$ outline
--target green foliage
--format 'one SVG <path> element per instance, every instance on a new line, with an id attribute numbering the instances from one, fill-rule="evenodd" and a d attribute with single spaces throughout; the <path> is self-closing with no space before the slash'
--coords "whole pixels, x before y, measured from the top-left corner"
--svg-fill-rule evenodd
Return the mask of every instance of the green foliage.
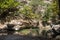
<path id="1" fill-rule="evenodd" d="M 13 0 L 0 0 L 0 8 L 5 8 L 16 7 L 18 4 L 19 3 Z"/>
<path id="2" fill-rule="evenodd" d="M 1 20 L 3 24 L 5 21 L 10 21 L 13 15 L 14 16 L 15 15 L 15 11 L 19 10 L 18 9 L 17 7 L 19 4 L 20 3 L 14 0 L 0 0 L 0 22 Z M 17 13 L 16 12 L 16 14 L 17 14 Z"/>
<path id="3" fill-rule="evenodd" d="M 44 4 L 44 0 L 37 0 L 39 1 L 35 0 L 31 0 L 31 1 L 28 5 L 27 3 L 25 4 L 24 2 L 20 2 L 20 5 L 19 4 L 17 1 L 13 0 L 0 0 L 0 13 L 2 13 L 9 8 L 15 8 L 19 5 L 20 6 L 22 7 L 19 9 L 20 14 L 23 14 L 24 17 L 33 18 L 31 19 L 37 18 L 41 19 L 39 18 L 41 17 L 43 21 L 47 21 L 51 19 L 54 15 L 55 18 L 59 10 L 58 9 L 57 0 L 53 0 L 50 4 L 48 3 L 49 4 L 45 3 Z M 43 7 L 44 6 L 47 8 L 43 9 L 46 11 L 44 13 L 42 12 L 39 13 L 39 12 L 36 13 L 35 11 L 37 10 L 37 11 L 40 11 L 38 10 L 37 9 L 38 9 L 38 7 L 39 5 Z M 17 14 L 17 13 L 18 12 L 14 13 Z M 42 15 L 44 16 L 41 16 Z"/>
<path id="4" fill-rule="evenodd" d="M 33 18 L 37 18 L 39 16 L 37 14 L 33 13 L 32 8 L 33 7 L 25 5 L 18 11 L 21 11 L 19 12 L 25 16 L 23 17 Z"/>
<path id="5" fill-rule="evenodd" d="M 43 21 L 47 21 L 51 19 L 51 17 L 52 19 L 54 15 L 55 16 L 55 18 L 58 13 L 58 5 L 57 4 L 58 2 L 54 0 L 50 3 L 44 3 L 44 0 L 37 0 L 39 1 L 35 0 L 31 0 L 31 1 L 27 6 L 26 4 L 22 6 L 23 7 L 19 10 L 21 14 L 22 13 L 25 17 L 32 18 L 37 18 L 35 17 L 40 18 L 42 18 Z M 44 11 L 45 10 L 44 14 L 43 12 L 38 13 L 40 12 L 35 13 L 36 9 L 38 12 L 39 10 L 38 11 L 37 9 L 39 5 L 43 7 L 44 5 L 45 7 Z M 44 16 L 41 16 L 42 15 Z"/>
<path id="6" fill-rule="evenodd" d="M 54 16 L 56 16 L 57 15 L 59 10 L 58 7 L 58 1 L 56 0 L 54 0 L 51 6 L 52 11 Z"/>
<path id="7" fill-rule="evenodd" d="M 7 9 L 12 8 L 16 8 L 19 4 L 17 1 L 13 0 L 0 0 L 0 14 L 7 10 Z"/>
<path id="8" fill-rule="evenodd" d="M 58 2 L 54 0 L 54 1 L 51 2 L 51 4 L 47 4 L 46 11 L 45 9 L 45 14 L 42 15 L 44 15 L 42 19 L 45 21 L 47 21 L 53 19 L 53 16 L 55 19 L 57 15 L 59 10 L 58 9 L 58 4 L 57 6 Z"/>
<path id="9" fill-rule="evenodd" d="M 43 1 L 44 0 L 37 0 L 39 1 L 35 0 L 31 0 L 30 6 L 31 5 L 42 5 Z"/>

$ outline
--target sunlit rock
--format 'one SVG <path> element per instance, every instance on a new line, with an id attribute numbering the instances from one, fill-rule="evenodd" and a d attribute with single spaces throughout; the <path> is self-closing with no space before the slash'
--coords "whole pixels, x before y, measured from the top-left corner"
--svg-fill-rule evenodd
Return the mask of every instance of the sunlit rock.
<path id="1" fill-rule="evenodd" d="M 52 26 L 51 24 L 52 28 L 54 28 L 56 30 L 60 28 L 60 25 L 59 24 L 57 25 L 52 24 Z"/>
<path id="2" fill-rule="evenodd" d="M 1 24 L 0 25 L 0 29 L 2 29 L 6 27 L 7 27 L 7 25 Z"/>

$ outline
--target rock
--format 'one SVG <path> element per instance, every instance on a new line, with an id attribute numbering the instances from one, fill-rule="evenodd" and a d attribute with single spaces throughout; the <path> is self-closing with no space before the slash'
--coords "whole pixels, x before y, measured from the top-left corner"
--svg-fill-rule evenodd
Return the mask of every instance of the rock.
<path id="1" fill-rule="evenodd" d="M 0 29 L 2 29 L 8 26 L 4 24 L 0 24 Z"/>

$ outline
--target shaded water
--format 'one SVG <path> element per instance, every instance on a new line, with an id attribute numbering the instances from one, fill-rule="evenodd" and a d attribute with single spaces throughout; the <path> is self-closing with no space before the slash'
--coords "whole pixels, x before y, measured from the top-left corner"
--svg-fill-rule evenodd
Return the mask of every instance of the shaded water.
<path id="1" fill-rule="evenodd" d="M 26 36 L 20 35 L 2 35 L 1 37 L 0 35 L 0 40 L 50 40 L 47 38 L 41 37 L 37 37 L 29 36 L 24 35 Z"/>

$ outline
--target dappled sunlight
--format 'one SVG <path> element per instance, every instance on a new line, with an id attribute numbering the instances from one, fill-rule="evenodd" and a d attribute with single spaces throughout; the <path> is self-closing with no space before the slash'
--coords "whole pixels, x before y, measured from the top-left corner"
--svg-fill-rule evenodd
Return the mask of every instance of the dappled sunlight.
<path id="1" fill-rule="evenodd" d="M 59 36 L 60 38 L 60 11 L 59 13 L 60 5 L 59 0 L 0 0 L 0 40 L 60 40 Z"/>

